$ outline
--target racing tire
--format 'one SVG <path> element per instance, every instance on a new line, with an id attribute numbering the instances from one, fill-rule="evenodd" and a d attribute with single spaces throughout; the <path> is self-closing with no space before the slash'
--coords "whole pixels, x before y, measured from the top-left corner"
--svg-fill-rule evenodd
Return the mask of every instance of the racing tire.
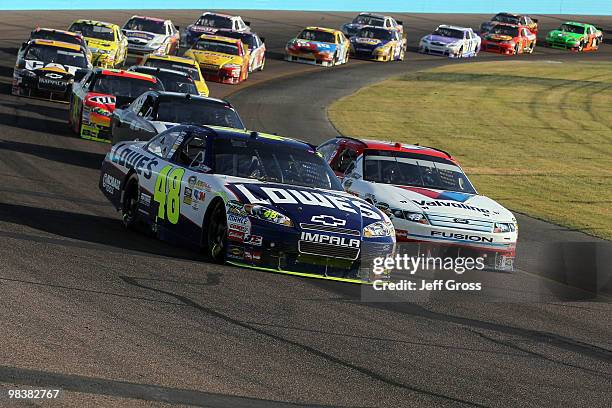
<path id="1" fill-rule="evenodd" d="M 263 71 L 265 66 L 266 60 L 266 58 L 264 57 L 260 66 L 258 69 L 259 72 Z"/>
<path id="2" fill-rule="evenodd" d="M 225 254 L 227 243 L 227 218 L 223 201 L 217 201 L 211 211 L 206 232 L 206 251 L 208 256 L 216 263 L 224 263 L 225 259 Z"/>
<path id="3" fill-rule="evenodd" d="M 594 40 L 593 38 L 592 45 L 592 49 L 598 49 L 599 43 L 598 39 L 596 37 Z"/>
<path id="4" fill-rule="evenodd" d="M 584 47 L 584 43 L 582 40 L 579 44 L 578 49 L 579 52 L 583 51 Z"/>
<path id="5" fill-rule="evenodd" d="M 520 47 L 518 44 L 515 46 L 514 55 L 518 55 L 520 51 Z"/>
<path id="6" fill-rule="evenodd" d="M 402 49 L 400 53 L 399 60 L 400 61 L 404 61 L 405 57 L 405 49 Z"/>
<path id="7" fill-rule="evenodd" d="M 536 43 L 535 39 L 534 42 L 531 43 L 529 47 L 527 52 L 528 54 L 532 54 L 535 48 Z"/>
<path id="8" fill-rule="evenodd" d="M 138 222 L 139 187 L 138 178 L 135 174 L 132 174 L 125 183 L 124 189 L 122 190 L 121 209 L 122 222 L 125 228 L 132 230 L 136 229 Z"/>

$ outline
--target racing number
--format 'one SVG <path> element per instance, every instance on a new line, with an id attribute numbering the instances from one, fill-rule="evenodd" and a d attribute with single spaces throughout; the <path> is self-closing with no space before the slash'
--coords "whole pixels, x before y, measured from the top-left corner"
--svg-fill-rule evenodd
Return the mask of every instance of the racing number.
<path id="1" fill-rule="evenodd" d="M 160 172 L 156 180 L 154 196 L 154 201 L 159 203 L 157 218 L 166 219 L 173 224 L 177 224 L 179 219 L 180 211 L 180 194 L 181 182 L 186 169 L 178 167 L 173 169 L 172 166 L 165 166 Z"/>

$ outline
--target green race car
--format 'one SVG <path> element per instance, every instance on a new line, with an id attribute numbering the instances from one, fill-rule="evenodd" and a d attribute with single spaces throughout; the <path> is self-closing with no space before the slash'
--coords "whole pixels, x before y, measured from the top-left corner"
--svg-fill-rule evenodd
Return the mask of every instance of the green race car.
<path id="1" fill-rule="evenodd" d="M 599 46 L 603 41 L 603 34 L 601 29 L 587 23 L 569 22 L 564 22 L 559 28 L 548 33 L 546 39 L 546 43 L 549 47 L 565 49 L 569 49 L 575 51 L 582 51 L 597 50 Z"/>

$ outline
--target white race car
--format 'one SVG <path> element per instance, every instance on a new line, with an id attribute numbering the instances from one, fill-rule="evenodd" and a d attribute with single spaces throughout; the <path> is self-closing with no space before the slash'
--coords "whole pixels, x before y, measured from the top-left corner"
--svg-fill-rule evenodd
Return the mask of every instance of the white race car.
<path id="1" fill-rule="evenodd" d="M 122 29 L 128 40 L 128 54 L 142 56 L 147 54 L 164 55 L 173 55 L 178 53 L 180 37 L 179 31 L 170 20 L 165 20 L 156 18 L 139 16 L 132 16 L 125 24 Z"/>
<path id="2" fill-rule="evenodd" d="M 461 27 L 446 25 L 440 25 L 434 32 L 425 36 L 420 40 L 419 47 L 419 52 L 438 55 L 447 56 L 451 58 L 472 57 L 476 56 L 480 50 L 481 46 L 481 38 L 470 28 Z"/>
<path id="3" fill-rule="evenodd" d="M 438 253 L 450 249 L 463 255 L 486 256 L 486 265 L 497 270 L 513 270 L 518 230 L 516 219 L 511 212 L 490 198 L 479 195 L 455 159 L 445 152 L 436 149 L 396 143 L 338 138 L 321 144 L 317 150 L 329 163 L 332 169 L 341 177 L 345 190 L 374 204 L 389 215 L 394 225 L 398 242 L 419 242 L 426 253 Z"/>

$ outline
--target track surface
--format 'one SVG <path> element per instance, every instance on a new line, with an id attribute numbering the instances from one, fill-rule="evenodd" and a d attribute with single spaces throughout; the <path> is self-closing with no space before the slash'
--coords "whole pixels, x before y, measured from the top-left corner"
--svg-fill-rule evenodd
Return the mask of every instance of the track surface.
<path id="1" fill-rule="evenodd" d="M 64 27 L 74 18 L 85 16 L 122 23 L 132 12 L 3 12 L 0 18 L 0 265 L 0 390 L 12 387 L 61 387 L 65 392 L 57 406 L 147 406 L 151 404 L 188 404 L 215 407 L 317 405 L 328 406 L 606 406 L 611 399 L 612 359 L 611 307 L 607 303 L 554 301 L 555 291 L 569 290 L 532 274 L 535 261 L 513 275 L 495 274 L 491 283 L 507 296 L 508 302 L 486 303 L 462 299 L 413 303 L 362 303 L 356 287 L 212 265 L 197 254 L 122 230 L 118 218 L 97 189 L 98 169 L 107 146 L 76 139 L 66 130 L 64 106 L 8 96 L 16 49 L 34 25 Z M 211 86 L 213 96 L 230 96 L 251 128 L 282 133 L 316 142 L 337 133 L 325 120 L 325 106 L 336 98 L 388 75 L 445 64 L 446 60 L 409 53 L 405 63 L 388 65 L 353 62 L 346 67 L 328 71 L 279 61 L 284 42 L 307 24 L 338 26 L 351 16 L 335 13 L 242 12 L 256 30 L 266 37 L 271 57 L 266 71 L 251 78 L 246 87 Z M 544 246 L 557 241 L 595 241 L 587 236 L 522 217 L 522 246 Z M 439 22 L 476 26 L 488 16 L 404 15 L 411 44 Z M 587 58 L 611 60 L 611 45 L 606 45 L 596 54 L 578 56 L 545 49 L 530 58 Z M 166 15 L 182 27 L 194 20 L 199 12 L 141 12 L 137 14 Z M 553 294 L 539 303 L 512 303 L 545 290 Z M 540 17 L 543 32 L 567 17 Z M 590 20 L 611 30 L 612 20 L 601 17 Z"/>

